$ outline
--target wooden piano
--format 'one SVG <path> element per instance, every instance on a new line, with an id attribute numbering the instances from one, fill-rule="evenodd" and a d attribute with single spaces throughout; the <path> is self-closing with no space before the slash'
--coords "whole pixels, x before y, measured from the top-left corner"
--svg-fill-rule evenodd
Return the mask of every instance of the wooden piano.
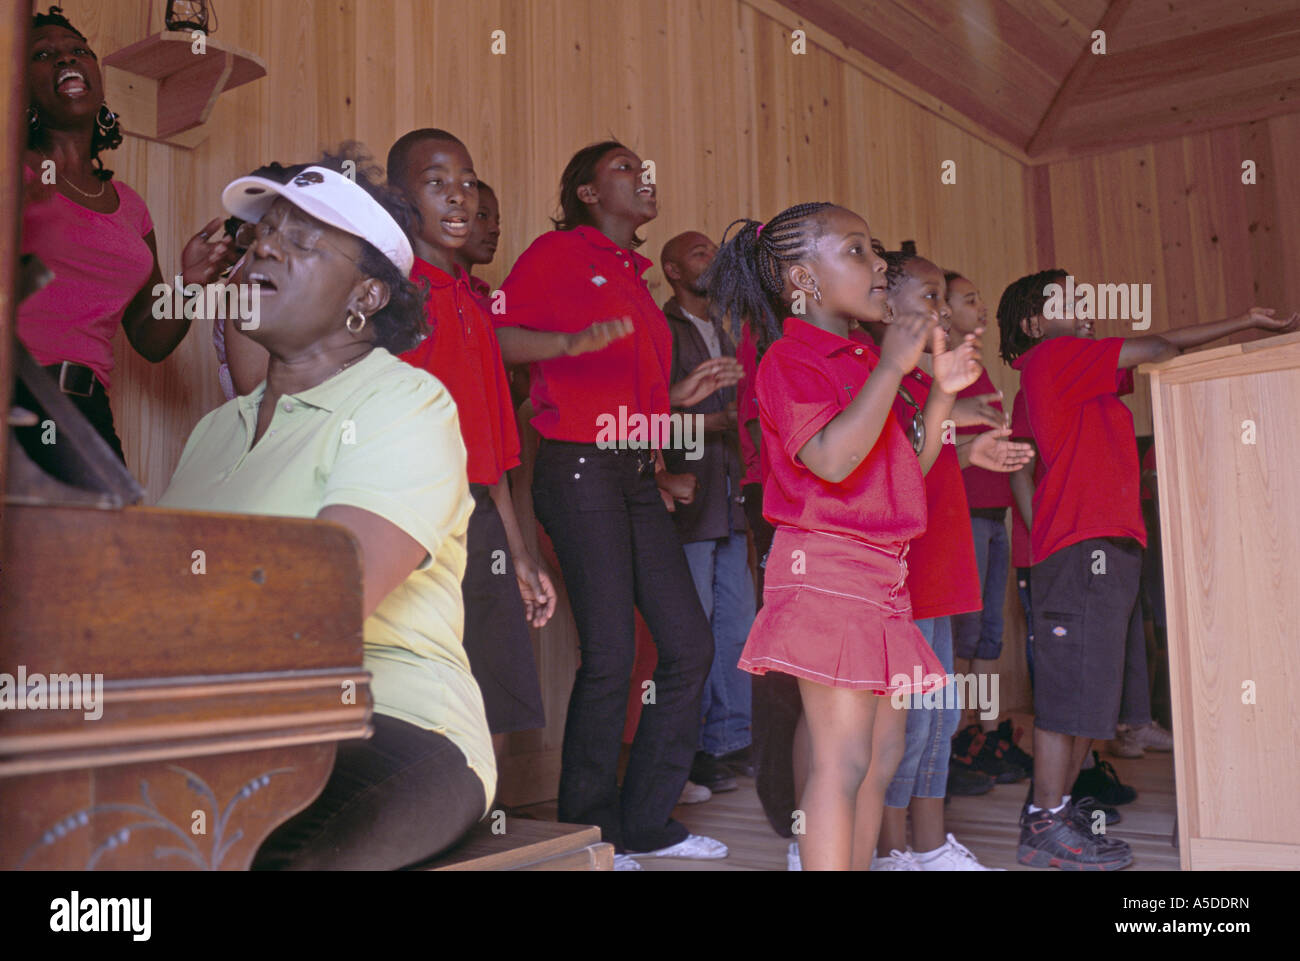
<path id="1" fill-rule="evenodd" d="M 271 829 L 305 807 L 325 785 L 339 739 L 368 736 L 371 698 L 362 660 L 362 593 L 358 552 L 352 535 L 340 526 L 318 521 L 163 510 L 131 506 L 141 492 L 102 440 L 55 389 L 38 397 L 47 410 L 67 405 L 55 418 L 81 487 L 61 484 L 40 473 L 10 436 L 0 583 L 0 869 L 244 869 Z M 18 373 L 33 384 L 48 376 L 18 347 Z M 30 688 L 15 692 L 21 671 Z"/>

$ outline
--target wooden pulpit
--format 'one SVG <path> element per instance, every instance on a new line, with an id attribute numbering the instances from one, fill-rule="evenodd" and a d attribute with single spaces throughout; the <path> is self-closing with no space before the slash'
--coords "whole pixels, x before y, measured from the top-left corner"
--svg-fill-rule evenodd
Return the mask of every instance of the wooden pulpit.
<path id="1" fill-rule="evenodd" d="M 1140 370 L 1150 374 L 1157 459 L 1159 514 L 1163 541 L 1181 864 L 1184 869 L 1300 869 L 1300 821 L 1295 818 L 1300 791 L 1300 505 L 1300 332 L 1189 354 Z"/>

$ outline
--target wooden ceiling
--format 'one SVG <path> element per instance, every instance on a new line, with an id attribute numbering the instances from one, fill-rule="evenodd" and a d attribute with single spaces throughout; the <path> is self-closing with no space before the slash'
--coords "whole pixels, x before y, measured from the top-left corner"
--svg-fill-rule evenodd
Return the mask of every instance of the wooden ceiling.
<path id="1" fill-rule="evenodd" d="M 1162 139 L 1300 110 L 1300 2 L 1296 0 L 779 0 L 784 8 L 961 114 L 992 136 L 1037 162 Z M 1106 55 L 1091 53 L 1095 29 L 1105 30 Z"/>

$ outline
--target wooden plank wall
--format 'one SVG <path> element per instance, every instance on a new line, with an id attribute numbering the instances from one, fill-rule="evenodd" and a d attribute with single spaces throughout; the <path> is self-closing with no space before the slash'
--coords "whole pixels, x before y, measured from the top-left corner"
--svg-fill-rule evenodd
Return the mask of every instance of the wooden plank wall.
<path id="1" fill-rule="evenodd" d="M 226 182 L 267 161 L 308 161 L 323 147 L 358 138 L 381 160 L 395 137 L 416 126 L 441 126 L 458 134 L 471 149 L 478 171 L 501 195 L 504 223 L 498 261 L 482 275 L 495 285 L 530 241 L 549 227 L 563 166 L 576 148 L 613 135 L 656 162 L 662 214 L 643 231 L 652 260 L 672 234 L 695 227 L 718 239 L 729 222 L 743 214 L 766 219 L 790 203 L 831 199 L 858 211 L 890 246 L 914 238 L 923 252 L 972 278 L 994 305 L 1002 287 L 1031 268 L 1031 231 L 1022 166 L 1014 159 L 900 95 L 849 62 L 809 42 L 806 54 L 792 54 L 789 29 L 742 0 L 319 0 L 220 0 L 218 39 L 264 57 L 269 76 L 221 97 L 212 114 L 209 139 L 193 151 L 128 138 L 108 164 L 145 197 L 155 221 L 164 276 L 175 273 L 181 244 L 219 210 L 219 191 Z M 153 368 L 119 340 L 113 403 L 130 465 L 154 499 L 164 490 L 190 429 L 220 398 L 209 331 L 195 328 L 172 357 Z M 550 724 L 544 732 L 513 735 L 501 793 L 509 804 L 555 796 L 536 789 L 553 779 L 577 643 L 567 614 L 542 631 L 537 646 Z M 161 29 L 163 0 L 65 0 L 65 11 L 101 56 Z M 1004 708 L 1027 705 L 1022 622 L 1011 585 L 1001 693 Z M 1009 391 L 1015 376 L 996 360 L 996 338 L 990 338 L 987 357 L 994 380 Z M 490 54 L 491 31 L 506 31 L 506 55 Z M 657 299 L 669 296 L 657 267 L 648 276 Z M 956 184 L 940 183 L 944 160 L 956 162 Z"/>
<path id="2" fill-rule="evenodd" d="M 642 231 L 652 260 L 668 237 L 687 228 L 701 228 L 715 237 L 738 215 L 768 217 L 792 202 L 832 199 L 863 213 L 887 244 L 914 237 L 923 251 L 967 273 L 992 296 L 1028 265 L 1021 166 L 984 143 L 918 107 L 812 43 L 805 55 L 793 55 L 787 29 L 740 0 L 414 0 L 357 2 L 222 0 L 218 38 L 265 58 L 269 77 L 220 97 L 210 122 L 211 137 L 193 152 L 129 137 L 109 161 L 117 176 L 143 193 L 156 223 L 164 276 L 174 273 L 183 241 L 219 210 L 219 190 L 228 180 L 270 160 L 302 161 L 347 138 L 361 139 L 380 160 L 395 137 L 416 126 L 445 126 L 467 141 L 480 175 L 502 195 L 504 226 L 498 260 L 483 275 L 495 284 L 526 245 L 546 228 L 557 199 L 559 174 L 571 153 L 587 143 L 613 134 L 656 163 L 662 214 Z M 121 342 L 114 400 L 130 466 L 154 497 L 164 489 L 190 427 L 219 401 L 208 331 L 195 329 L 172 358 L 152 370 Z M 63 8 L 101 56 L 161 28 L 163 0 L 67 0 Z M 507 54 L 490 54 L 490 33 L 505 30 Z M 940 184 L 941 163 L 957 162 L 957 184 Z M 650 277 L 657 298 L 669 296 L 657 267 Z"/>
<path id="3" fill-rule="evenodd" d="M 1300 148 L 1300 112 L 1034 169 L 1029 175 L 1029 208 L 1040 211 L 1033 240 L 1040 267 L 1061 266 L 1083 281 L 1118 283 L 1151 283 L 1154 300 L 1151 333 L 1203 322 L 1242 312 L 1255 304 L 1289 310 L 1300 309 L 1300 225 L 1293 213 L 1300 209 L 1300 187 L 1289 171 Z M 1130 400 L 1139 434 L 1151 432 L 1150 393 L 1144 375 Z M 1100 336 L 1133 335 L 1129 324 L 1099 322 Z M 1256 184 L 1242 184 L 1243 161 L 1255 161 Z M 1257 339 L 1259 332 L 1247 332 L 1233 340 Z"/>

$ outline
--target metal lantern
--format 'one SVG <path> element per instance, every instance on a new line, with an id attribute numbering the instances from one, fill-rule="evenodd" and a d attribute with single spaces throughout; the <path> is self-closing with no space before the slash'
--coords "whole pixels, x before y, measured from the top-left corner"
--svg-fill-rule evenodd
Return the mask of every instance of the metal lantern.
<path id="1" fill-rule="evenodd" d="M 170 31 L 199 31 L 207 35 L 215 26 L 210 29 L 209 22 L 210 12 L 208 0 L 168 0 L 165 15 L 165 26 Z"/>

